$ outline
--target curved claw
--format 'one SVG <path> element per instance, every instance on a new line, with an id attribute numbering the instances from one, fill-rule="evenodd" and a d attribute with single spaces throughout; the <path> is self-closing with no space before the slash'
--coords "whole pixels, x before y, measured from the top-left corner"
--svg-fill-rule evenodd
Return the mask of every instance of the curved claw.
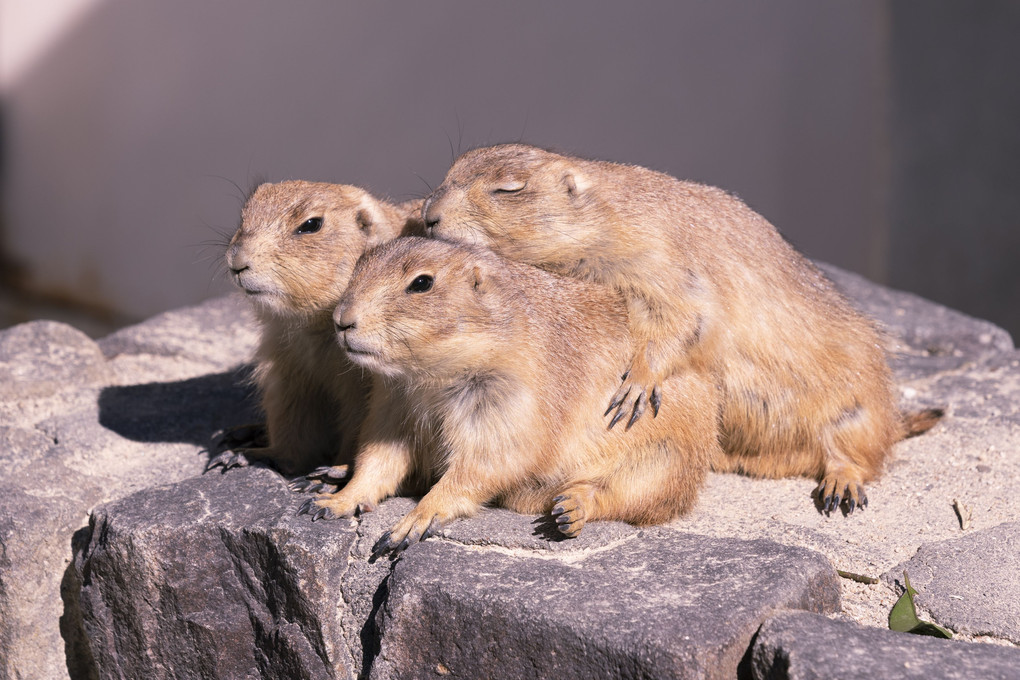
<path id="1" fill-rule="evenodd" d="M 310 498 L 303 503 L 299 508 L 296 513 L 298 516 L 302 515 L 307 514 L 311 511 L 314 506 L 315 500 L 314 498 Z"/>
<path id="2" fill-rule="evenodd" d="M 644 414 L 648 400 L 644 391 L 642 391 L 637 398 L 630 418 L 624 430 L 629 430 L 634 424 Z"/>
<path id="3" fill-rule="evenodd" d="M 243 453 L 230 450 L 220 453 L 209 460 L 205 468 L 204 472 L 208 472 L 218 467 L 222 467 L 224 472 L 232 468 L 249 466 L 249 462 Z"/>
<path id="4" fill-rule="evenodd" d="M 611 420 L 608 426 L 610 430 L 622 419 L 625 413 L 621 405 L 618 409 L 617 412 Z"/>
<path id="5" fill-rule="evenodd" d="M 336 483 L 346 479 L 349 470 L 347 465 L 339 465 L 335 466 L 321 466 L 310 472 L 305 475 L 306 479 L 319 480 L 326 482 Z"/>
<path id="6" fill-rule="evenodd" d="M 653 410 L 653 417 L 657 417 L 661 404 L 661 389 L 657 384 L 652 390 L 649 400 Z"/>
<path id="7" fill-rule="evenodd" d="M 374 545 L 372 551 L 372 556 L 376 558 L 380 557 L 395 547 L 395 545 L 391 539 L 391 532 L 387 531 L 380 537 Z"/>

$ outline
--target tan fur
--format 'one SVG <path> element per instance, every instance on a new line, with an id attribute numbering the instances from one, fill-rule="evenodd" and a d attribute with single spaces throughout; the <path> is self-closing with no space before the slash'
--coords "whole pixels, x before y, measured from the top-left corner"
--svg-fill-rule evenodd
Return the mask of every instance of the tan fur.
<path id="1" fill-rule="evenodd" d="M 575 536 L 589 519 L 615 519 L 643 525 L 667 520 L 691 508 L 711 460 L 720 454 L 716 433 L 716 389 L 694 370 L 668 379 L 674 397 L 671 410 L 637 423 L 630 431 L 606 429 L 597 409 L 613 392 L 619 366 L 629 351 L 626 308 L 620 296 L 604 288 L 503 259 L 484 249 L 423 239 L 397 239 L 363 256 L 334 315 L 341 342 L 352 360 L 376 374 L 371 403 L 350 483 L 336 494 L 318 496 L 315 504 L 343 517 L 373 506 L 418 476 L 430 487 L 415 509 L 391 530 L 391 542 L 414 542 L 451 519 L 473 513 L 480 505 L 491 502 L 524 513 L 555 512 L 564 535 Z M 421 275 L 434 277 L 431 289 L 417 293 L 408 288 Z"/>
<path id="2" fill-rule="evenodd" d="M 622 407 L 641 415 L 650 396 L 657 396 L 661 385 L 664 413 L 681 396 L 662 382 L 669 377 L 706 369 L 723 388 L 719 422 L 725 455 L 713 467 L 767 477 L 806 475 L 820 480 L 820 496 L 838 505 L 841 494 L 851 507 L 863 501 L 863 483 L 879 475 L 892 444 L 905 435 L 880 335 L 872 324 L 857 312 L 816 268 L 790 246 L 768 222 L 735 197 L 717 188 L 683 181 L 641 167 L 569 157 L 516 143 L 473 150 L 457 159 L 441 186 L 426 200 L 422 213 L 428 229 L 437 237 L 486 245 L 505 256 L 575 278 L 599 282 L 622 292 L 629 307 L 631 333 L 636 339 L 627 377 L 614 398 L 627 396 Z"/>
<path id="3" fill-rule="evenodd" d="M 269 461 L 284 473 L 304 472 L 319 464 L 348 462 L 355 452 L 356 438 L 366 407 L 369 378 L 351 364 L 336 343 L 332 313 L 358 258 L 366 249 L 414 229 L 421 223 L 413 212 L 421 203 L 396 206 L 380 200 L 358 187 L 298 181 L 259 185 L 242 209 L 241 225 L 229 243 L 225 259 L 234 279 L 250 301 L 263 328 L 256 356 L 255 378 L 267 420 L 269 447 L 244 450 L 247 459 Z M 309 218 L 322 218 L 321 228 L 313 233 L 295 233 Z"/>

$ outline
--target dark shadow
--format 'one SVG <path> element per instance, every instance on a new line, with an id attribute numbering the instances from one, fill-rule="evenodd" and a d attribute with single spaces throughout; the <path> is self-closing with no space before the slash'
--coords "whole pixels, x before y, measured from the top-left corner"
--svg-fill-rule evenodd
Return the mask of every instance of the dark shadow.
<path id="1" fill-rule="evenodd" d="M 82 583 L 76 566 L 91 538 L 91 526 L 86 526 L 79 529 L 73 534 L 71 542 L 73 559 L 64 572 L 60 587 L 60 593 L 64 608 L 59 621 L 59 629 L 65 644 L 65 654 L 68 673 L 71 680 L 94 680 L 100 676 L 84 628 L 80 602 Z"/>
<path id="2" fill-rule="evenodd" d="M 205 375 L 181 381 L 102 388 L 99 398 L 99 421 L 102 426 L 130 440 L 144 443 L 183 442 L 213 450 L 216 432 L 260 420 L 257 395 L 249 380 L 251 369 L 249 365 L 235 371 Z"/>
<path id="3" fill-rule="evenodd" d="M 534 528 L 533 535 L 552 542 L 558 542 L 572 539 L 560 532 L 554 518 L 550 515 L 542 515 L 533 520 L 532 524 Z"/>

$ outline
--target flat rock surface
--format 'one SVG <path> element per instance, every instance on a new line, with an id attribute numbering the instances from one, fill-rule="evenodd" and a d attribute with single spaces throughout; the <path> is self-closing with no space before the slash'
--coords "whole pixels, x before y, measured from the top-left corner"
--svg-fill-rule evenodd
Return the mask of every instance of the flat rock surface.
<path id="1" fill-rule="evenodd" d="M 764 619 L 778 610 L 800 608 L 824 612 L 838 609 L 839 583 L 831 566 L 817 553 L 767 542 L 708 538 L 650 528 L 599 547 L 555 553 L 528 549 L 499 550 L 430 540 L 407 551 L 394 568 L 380 615 L 381 650 L 370 670 L 372 678 L 425 678 L 447 673 L 463 677 L 533 678 L 647 677 L 694 678 L 733 677 L 755 631 Z"/>
<path id="2" fill-rule="evenodd" d="M 830 680 L 859 680 L 863 678 L 881 678 L 967 680 L 1014 680 L 1020 668 L 1020 649 L 934 638 L 866 627 L 809 613 L 790 613 L 777 616 L 766 622 L 758 633 L 752 656 L 753 677 L 760 680 L 803 680 L 824 678 Z"/>
<path id="3" fill-rule="evenodd" d="M 914 601 L 918 608 L 928 613 L 936 623 L 965 634 L 1001 638 L 1020 645 L 1020 560 L 1020 522 L 1010 522 L 988 529 L 968 533 L 963 537 L 923 545 L 911 559 L 891 570 L 883 576 L 883 580 L 903 582 L 903 572 L 907 571 L 912 587 L 919 592 Z"/>

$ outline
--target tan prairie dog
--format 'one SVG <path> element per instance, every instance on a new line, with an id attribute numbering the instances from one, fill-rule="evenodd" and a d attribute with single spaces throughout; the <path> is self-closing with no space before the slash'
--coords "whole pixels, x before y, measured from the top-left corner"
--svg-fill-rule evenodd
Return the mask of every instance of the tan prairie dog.
<path id="1" fill-rule="evenodd" d="M 349 462 L 355 451 L 357 435 L 366 409 L 370 379 L 358 368 L 352 365 L 336 342 L 332 314 L 358 259 L 365 250 L 402 234 L 420 231 L 420 201 L 396 205 L 380 200 L 359 187 L 299 180 L 259 185 L 247 200 L 241 212 L 241 224 L 227 247 L 226 262 L 233 278 L 249 300 L 262 327 L 254 374 L 266 420 L 268 446 L 224 452 L 210 461 L 208 467 L 242 465 L 250 461 L 266 461 L 285 474 L 304 473 L 317 465 Z"/>
<path id="2" fill-rule="evenodd" d="M 785 241 L 771 224 L 733 195 L 714 187 L 684 181 L 638 166 L 579 159 L 516 143 L 471 150 L 456 160 L 442 183 L 423 204 L 423 218 L 429 235 L 488 246 L 506 257 L 572 277 L 604 284 L 624 294 L 630 315 L 630 332 L 636 340 L 624 381 L 609 404 L 618 409 L 613 422 L 627 413 L 633 423 L 650 404 L 657 413 L 660 401 L 679 398 L 663 381 L 690 371 L 709 371 L 721 387 L 720 436 L 726 455 L 714 469 L 768 477 L 804 475 L 820 480 L 817 493 L 821 507 L 832 513 L 843 498 L 850 512 L 867 502 L 863 484 L 879 475 L 894 442 L 930 428 L 942 415 L 937 409 L 907 416 L 899 412 L 881 335 L 812 264 Z"/>
<path id="3" fill-rule="evenodd" d="M 334 315 L 339 339 L 351 360 L 375 374 L 371 400 L 350 482 L 338 492 L 312 498 L 299 511 L 313 513 L 313 518 L 347 516 L 371 507 L 417 478 L 432 486 L 413 510 L 377 543 L 377 552 L 402 548 L 427 536 L 452 519 L 472 514 L 483 504 L 492 503 L 523 513 L 552 513 L 562 534 L 575 537 L 588 520 L 617 519 L 640 525 L 665 521 L 690 509 L 713 457 L 721 455 L 716 434 L 716 386 L 693 370 L 670 378 L 666 384 L 675 396 L 670 410 L 638 423 L 628 432 L 607 429 L 597 408 L 614 392 L 619 366 L 629 352 L 626 307 L 621 297 L 605 287 L 559 276 L 520 263 L 509 262 L 485 249 L 418 238 L 394 240 L 366 254 L 359 262 Z"/>

